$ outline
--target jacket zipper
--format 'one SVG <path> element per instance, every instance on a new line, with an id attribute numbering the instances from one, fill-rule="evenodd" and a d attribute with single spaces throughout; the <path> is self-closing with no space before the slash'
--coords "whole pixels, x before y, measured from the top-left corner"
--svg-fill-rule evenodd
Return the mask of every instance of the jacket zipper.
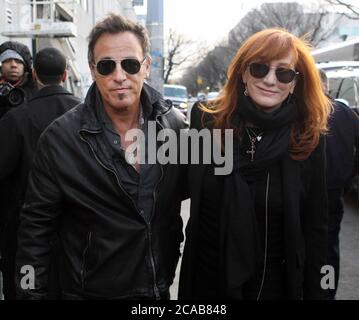
<path id="1" fill-rule="evenodd" d="M 153 280 L 153 290 L 155 295 L 155 299 L 158 300 L 160 300 L 161 299 L 160 292 L 157 285 L 157 278 L 156 274 L 154 258 L 152 252 L 152 237 L 151 224 L 149 221 L 147 224 L 147 230 L 149 242 L 149 254 L 152 272 Z"/>
<path id="2" fill-rule="evenodd" d="M 161 299 L 160 292 L 157 285 L 157 278 L 155 266 L 155 263 L 152 251 L 152 239 L 151 222 L 155 207 L 156 201 L 156 194 L 157 188 L 163 177 L 163 169 L 162 165 L 160 165 L 161 171 L 161 176 L 158 182 L 157 182 L 153 191 L 153 197 L 152 214 L 150 220 L 147 224 L 149 241 L 149 253 L 153 277 L 154 293 L 157 301 Z M 161 128 L 164 129 L 162 125 L 157 121 L 157 117 L 156 116 L 156 121 Z"/>
<path id="3" fill-rule="evenodd" d="M 92 232 L 89 232 L 87 238 L 87 244 L 83 252 L 82 266 L 81 271 L 81 277 L 82 289 L 85 289 L 85 269 L 86 259 L 86 255 L 90 247 L 91 240 L 92 236 Z"/>
<path id="4" fill-rule="evenodd" d="M 266 272 L 267 257 L 268 243 L 268 203 L 269 189 L 270 175 L 268 172 L 267 177 L 266 195 L 265 204 L 266 202 L 265 209 L 265 244 L 264 261 L 264 265 L 262 279 L 261 284 L 257 297 L 257 301 L 260 300 L 260 299 L 264 284 Z"/>
<path id="5" fill-rule="evenodd" d="M 152 216 L 150 220 L 147 224 L 149 243 L 149 254 L 152 271 L 153 279 L 154 293 L 157 301 L 161 299 L 160 292 L 157 285 L 157 278 L 155 266 L 155 263 L 152 251 L 152 237 L 151 224 Z M 160 166 L 161 170 L 161 176 L 154 189 L 153 193 L 153 197 L 154 201 L 153 202 L 152 213 L 154 212 L 156 200 L 156 191 L 157 187 L 162 179 L 163 175 L 163 170 L 162 166 Z"/>

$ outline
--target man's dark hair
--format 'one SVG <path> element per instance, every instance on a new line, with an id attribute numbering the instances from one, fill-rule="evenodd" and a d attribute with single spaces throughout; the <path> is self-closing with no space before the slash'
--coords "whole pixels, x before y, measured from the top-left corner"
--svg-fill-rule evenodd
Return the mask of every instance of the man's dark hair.
<path id="1" fill-rule="evenodd" d="M 326 74 L 323 70 L 319 69 L 319 73 L 323 87 L 324 90 L 327 95 L 329 93 L 328 82 L 328 78 Z"/>
<path id="2" fill-rule="evenodd" d="M 319 71 L 320 77 L 322 82 L 326 83 L 328 80 L 328 78 L 326 74 L 323 70 L 320 69 Z"/>
<path id="3" fill-rule="evenodd" d="M 61 81 L 67 65 L 65 56 L 56 48 L 49 47 L 41 50 L 37 53 L 34 59 L 34 68 L 36 72 L 37 76 L 42 83 L 46 85 L 52 85 L 59 84 Z"/>
<path id="4" fill-rule="evenodd" d="M 147 31 L 143 26 L 128 19 L 119 15 L 109 14 L 105 19 L 97 23 L 93 29 L 92 29 L 88 38 L 89 43 L 88 48 L 88 62 L 93 64 L 94 60 L 93 51 L 96 43 L 102 34 L 108 33 L 113 34 L 124 32 L 128 31 L 133 33 L 137 37 L 140 42 L 144 56 L 149 53 L 149 49 L 150 43 Z"/>

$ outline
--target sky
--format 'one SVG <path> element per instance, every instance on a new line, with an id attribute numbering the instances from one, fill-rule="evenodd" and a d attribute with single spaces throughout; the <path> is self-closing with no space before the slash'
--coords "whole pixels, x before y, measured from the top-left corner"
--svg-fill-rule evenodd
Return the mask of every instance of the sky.
<path id="1" fill-rule="evenodd" d="M 164 38 L 168 34 L 170 29 L 175 30 L 177 33 L 182 34 L 193 40 L 204 42 L 210 45 L 214 45 L 222 40 L 227 38 L 228 33 L 250 9 L 266 1 L 264 0 L 163 0 L 164 4 Z M 136 13 L 146 13 L 146 5 L 143 7 L 137 7 Z M 272 2 L 284 2 L 287 0 L 269 0 Z M 147 1 L 145 0 L 145 5 Z"/>
<path id="2" fill-rule="evenodd" d="M 266 2 L 292 2 L 296 0 L 163 0 L 164 4 L 164 37 L 165 39 L 170 29 L 174 30 L 178 33 L 182 34 L 193 40 L 204 42 L 213 46 L 217 44 L 222 40 L 227 38 L 229 32 L 241 19 L 249 10 Z M 303 4 L 317 3 L 321 0 L 301 0 L 300 3 Z M 357 4 L 359 0 L 346 0 L 346 2 Z M 146 11 L 146 5 L 142 9 Z"/>
<path id="3" fill-rule="evenodd" d="M 213 45 L 227 37 L 228 33 L 240 20 L 243 16 L 248 5 L 248 0 L 244 2 L 239 0 L 179 0 L 164 0 L 164 25 L 165 33 L 172 29 L 179 33 L 183 34 L 194 40 L 203 41 Z"/>
<path id="4" fill-rule="evenodd" d="M 227 38 L 229 32 L 241 19 L 249 10 L 265 2 L 291 2 L 284 0 L 272 0 L 268 1 L 262 0 L 164 0 L 164 27 L 165 37 L 169 29 L 173 29 L 177 32 L 185 35 L 194 40 L 203 41 L 210 45 L 214 45 L 222 40 Z M 305 0 L 310 2 L 313 0 Z"/>

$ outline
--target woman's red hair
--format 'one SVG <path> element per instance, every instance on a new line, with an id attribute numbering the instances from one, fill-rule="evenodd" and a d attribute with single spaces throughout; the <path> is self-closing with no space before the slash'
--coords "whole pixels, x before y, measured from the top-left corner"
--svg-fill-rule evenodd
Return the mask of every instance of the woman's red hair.
<path id="1" fill-rule="evenodd" d="M 319 143 L 320 135 L 327 131 L 327 120 L 331 110 L 331 103 L 323 91 L 320 77 L 313 58 L 311 54 L 310 45 L 304 40 L 300 39 L 287 31 L 282 29 L 271 28 L 258 32 L 247 39 L 240 48 L 229 67 L 228 72 L 228 80 L 220 96 L 212 102 L 210 107 L 204 107 L 204 110 L 214 115 L 214 127 L 221 129 L 233 128 L 236 132 L 240 132 L 239 128 L 234 128 L 232 121 L 235 112 L 239 102 L 239 98 L 245 89 L 242 77 L 249 63 L 255 61 L 268 62 L 272 60 L 281 58 L 292 52 L 294 59 L 293 63 L 296 70 L 300 73 L 297 78 L 294 93 L 298 106 L 298 117 L 291 129 L 290 152 L 292 158 L 296 160 L 306 160 Z"/>

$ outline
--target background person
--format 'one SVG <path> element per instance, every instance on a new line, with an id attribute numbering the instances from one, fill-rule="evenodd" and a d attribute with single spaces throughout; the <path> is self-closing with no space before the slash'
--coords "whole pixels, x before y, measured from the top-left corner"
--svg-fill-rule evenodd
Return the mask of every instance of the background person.
<path id="1" fill-rule="evenodd" d="M 0 85 L 4 86 L 8 83 L 17 88 L 22 90 L 25 100 L 31 98 L 37 90 L 36 85 L 32 78 L 32 56 L 27 46 L 21 43 L 14 41 L 8 41 L 0 44 Z M 12 196 L 11 189 L 7 186 L 11 185 L 16 177 L 10 175 L 5 179 L 1 179 L 0 188 L 0 206 L 1 210 L 0 219 L 0 226 L 5 223 L 4 219 L 5 213 L 12 209 L 7 207 Z M 0 118 L 9 111 L 12 107 L 7 98 L 0 98 Z M 6 152 L 2 148 L 1 153 Z M 0 253 L 0 260 L 1 258 L 1 251 Z M 2 137 L 3 140 L 6 137 Z"/>
<path id="2" fill-rule="evenodd" d="M 341 223 L 344 212 L 343 197 L 345 189 L 350 185 L 354 167 L 355 154 L 359 153 L 359 118 L 351 109 L 344 104 L 338 101 L 332 100 L 333 110 L 329 119 L 326 150 L 327 164 L 328 213 L 329 217 L 328 259 L 328 265 L 334 266 L 335 274 L 335 288 L 329 290 L 329 299 L 334 301 L 338 286 L 340 267 L 340 255 L 339 236 Z M 324 91 L 328 96 L 328 78 L 324 72 L 320 69 L 320 74 L 323 85 Z"/>
<path id="3" fill-rule="evenodd" d="M 0 45 L 0 61 L 1 65 L 0 72 L 1 75 L 0 80 L 0 84 L 8 82 L 15 87 L 20 88 L 25 92 L 25 101 L 31 98 L 37 90 L 36 85 L 32 77 L 32 56 L 27 46 L 21 43 L 14 41 L 7 41 Z M 0 106 L 0 118 L 12 107 L 3 103 Z"/>
<path id="4" fill-rule="evenodd" d="M 40 90 L 26 103 L 9 111 L 0 121 L 0 149 L 5 151 L 0 153 L 0 184 L 12 177 L 11 183 L 6 186 L 12 196 L 8 198 L 6 203 L 2 203 L 1 210 L 1 238 L 0 242 L 2 255 L 1 266 L 4 282 L 4 295 L 6 300 L 15 299 L 16 294 L 15 285 L 15 259 L 17 247 L 17 234 L 19 215 L 24 200 L 28 176 L 38 140 L 41 134 L 51 122 L 79 103 L 78 99 L 62 87 L 67 76 L 66 59 L 60 51 L 54 48 L 46 48 L 39 51 L 35 57 L 33 75 Z"/>

